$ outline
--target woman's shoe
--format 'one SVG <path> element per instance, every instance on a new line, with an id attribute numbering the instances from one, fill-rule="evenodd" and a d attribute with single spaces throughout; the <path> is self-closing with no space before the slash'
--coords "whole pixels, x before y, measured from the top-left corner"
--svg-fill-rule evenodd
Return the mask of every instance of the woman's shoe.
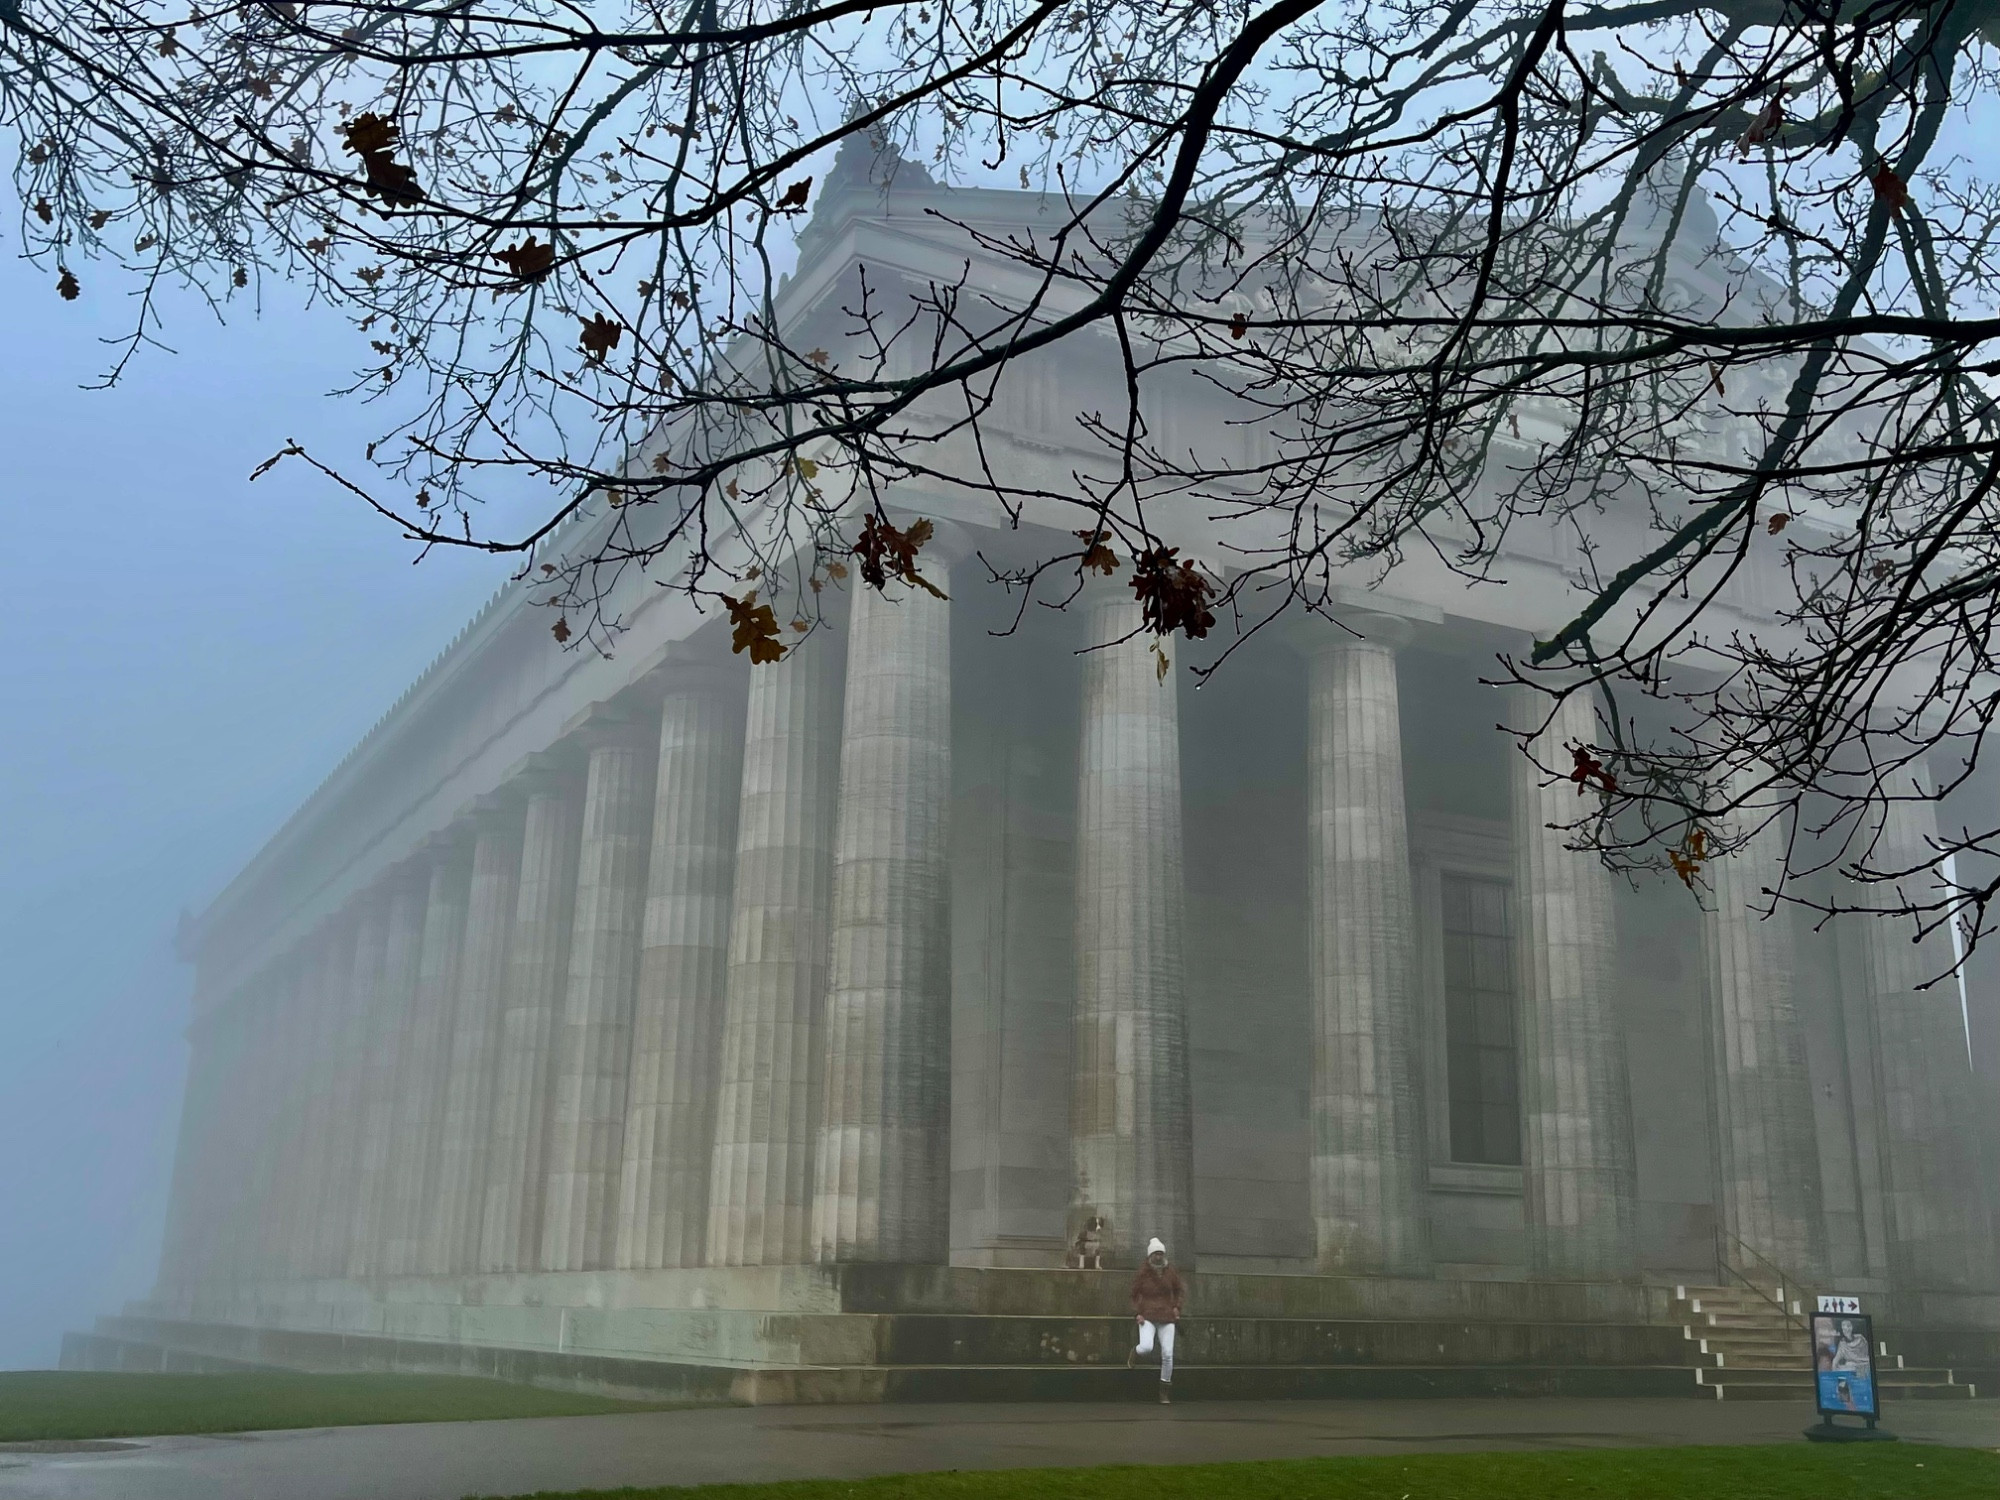
<path id="1" fill-rule="evenodd" d="M 1170 1383 L 1161 1381 L 1159 1389 L 1159 1398 L 1160 1404 L 1172 1404 Z"/>

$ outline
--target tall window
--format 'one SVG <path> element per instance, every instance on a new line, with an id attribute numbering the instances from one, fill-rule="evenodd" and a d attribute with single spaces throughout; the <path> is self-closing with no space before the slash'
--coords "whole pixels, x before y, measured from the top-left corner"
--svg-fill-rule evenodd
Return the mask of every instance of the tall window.
<path id="1" fill-rule="evenodd" d="M 1460 1162 L 1516 1165 L 1521 1162 L 1515 981 L 1513 965 L 1510 889 L 1505 882 L 1448 874 L 1441 876 L 1445 1006 L 1451 1158 Z"/>

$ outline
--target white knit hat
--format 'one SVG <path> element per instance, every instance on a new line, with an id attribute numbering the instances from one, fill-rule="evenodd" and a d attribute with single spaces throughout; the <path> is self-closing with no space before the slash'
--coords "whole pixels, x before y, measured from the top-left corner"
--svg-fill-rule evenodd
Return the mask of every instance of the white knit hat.
<path id="1" fill-rule="evenodd" d="M 1155 1253 L 1165 1255 L 1167 1249 L 1158 1237 L 1154 1237 L 1149 1240 L 1146 1251 L 1148 1258 Z"/>

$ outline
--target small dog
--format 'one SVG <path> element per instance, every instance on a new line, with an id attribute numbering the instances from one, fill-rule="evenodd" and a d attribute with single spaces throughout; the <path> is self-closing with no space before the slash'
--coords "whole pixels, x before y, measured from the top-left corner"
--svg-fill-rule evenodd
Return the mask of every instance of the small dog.
<path id="1" fill-rule="evenodd" d="M 1105 1219 L 1094 1215 L 1088 1218 L 1074 1240 L 1066 1260 L 1076 1269 L 1103 1269 L 1102 1257 Z"/>

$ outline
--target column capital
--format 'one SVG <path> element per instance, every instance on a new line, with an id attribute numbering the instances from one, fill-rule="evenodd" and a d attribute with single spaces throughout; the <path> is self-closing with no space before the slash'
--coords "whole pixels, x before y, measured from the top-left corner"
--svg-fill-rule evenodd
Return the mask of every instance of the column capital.
<path id="1" fill-rule="evenodd" d="M 1443 612 L 1430 604 L 1370 590 L 1335 584 L 1323 600 L 1289 623 L 1285 635 L 1296 650 L 1308 657 L 1327 651 L 1370 647 L 1400 652 L 1417 637 L 1420 627 L 1442 626 Z"/>
<path id="2" fill-rule="evenodd" d="M 664 699 L 677 694 L 743 692 L 747 689 L 749 668 L 746 659 L 731 655 L 720 633 L 703 631 L 700 635 L 669 643 L 647 659 L 624 694 L 642 703 L 648 713 L 656 712 Z"/>

